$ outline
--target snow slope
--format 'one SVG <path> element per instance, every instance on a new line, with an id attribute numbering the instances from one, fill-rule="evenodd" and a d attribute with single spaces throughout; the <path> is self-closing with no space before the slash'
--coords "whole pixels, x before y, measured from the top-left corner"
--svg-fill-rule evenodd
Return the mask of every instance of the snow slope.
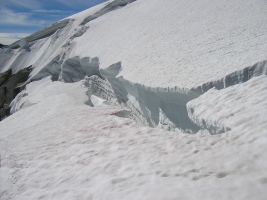
<path id="1" fill-rule="evenodd" d="M 2 62 L 1 70 L 12 67 L 16 69 L 33 65 L 37 68 L 35 73 L 45 66 L 47 62 L 65 52 L 65 59 L 77 56 L 84 57 L 98 57 L 100 61 L 100 67 L 104 68 L 121 61 L 123 69 L 120 74 L 129 81 L 155 87 L 170 87 L 178 86 L 184 88 L 191 88 L 202 84 L 208 81 L 218 80 L 230 73 L 266 60 L 267 38 L 265 30 L 267 29 L 266 24 L 267 15 L 265 11 L 267 6 L 265 1 L 259 0 L 236 0 L 232 1 L 228 0 L 203 1 L 183 0 L 178 1 L 174 0 L 165 1 L 157 0 L 139 0 L 131 3 L 122 8 L 109 12 L 83 25 L 80 25 L 86 17 L 91 16 L 104 7 L 107 3 L 70 17 L 71 21 L 65 27 L 60 29 L 51 36 L 45 39 L 41 39 L 43 43 L 39 41 L 33 42 L 31 52 L 26 53 L 22 50 L 16 50 L 11 62 Z M 85 31 L 78 36 L 71 39 L 81 29 Z M 14 58 L 21 62 L 14 65 Z M 37 46 L 39 54 L 34 53 Z M 20 58 L 17 54 L 25 56 Z M 43 61 L 45 56 L 48 61 Z M 44 50 L 39 48 L 44 46 Z M 2 49 L 1 54 L 5 54 Z"/>
<path id="2" fill-rule="evenodd" d="M 21 109 L 0 123 L 1 177 L 1 199 L 92 199 L 112 199 L 116 200 L 129 199 L 159 200 L 172 199 L 242 199 L 246 200 L 255 199 L 266 199 L 267 169 L 266 157 L 267 143 L 266 127 L 262 127 L 252 133 L 241 128 L 233 129 L 227 133 L 214 136 L 208 135 L 193 135 L 171 132 L 143 127 L 139 127 L 130 119 L 118 117 L 123 110 L 115 106 L 90 107 L 84 103 L 88 101 L 87 91 L 82 82 L 72 83 L 52 82 L 49 78 L 36 82 L 30 83 L 21 97 L 17 96 L 16 102 L 18 109 L 23 102 L 28 102 Z M 255 111 L 247 107 L 244 113 L 233 115 L 232 120 L 237 120 Z M 255 83 L 266 81 L 266 77 L 260 77 Z M 247 96 L 245 100 L 252 100 L 253 96 Z M 228 94 L 236 90 L 228 88 Z"/>

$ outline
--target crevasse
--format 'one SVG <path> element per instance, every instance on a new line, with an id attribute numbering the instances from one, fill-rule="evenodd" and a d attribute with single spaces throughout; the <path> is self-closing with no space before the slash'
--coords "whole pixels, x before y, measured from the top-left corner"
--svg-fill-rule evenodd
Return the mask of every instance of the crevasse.
<path id="1" fill-rule="evenodd" d="M 149 87 L 136 83 L 131 82 L 125 79 L 120 74 L 122 63 L 120 62 L 114 64 L 105 69 L 99 69 L 99 60 L 97 57 L 93 58 L 86 57 L 82 58 L 76 56 L 65 61 L 62 68 L 55 68 L 55 60 L 37 74 L 32 80 L 37 80 L 50 74 L 54 80 L 58 80 L 59 75 L 62 74 L 62 81 L 67 82 L 73 82 L 81 80 L 86 76 L 84 83 L 90 90 L 89 95 L 93 94 L 104 99 L 113 104 L 123 106 L 131 111 L 130 116 L 133 119 L 140 125 L 160 128 L 172 131 L 180 130 L 187 133 L 196 133 L 201 130 L 207 130 L 213 134 L 223 133 L 231 129 L 230 127 L 222 127 L 215 124 L 206 123 L 203 121 L 200 123 L 194 123 L 197 121 L 194 117 L 194 109 L 187 103 L 203 94 L 211 88 L 215 88 L 219 90 L 234 85 L 246 82 L 253 77 L 259 76 L 263 74 L 267 75 L 267 62 L 266 60 L 232 73 L 218 80 L 208 82 L 200 86 L 188 89 L 176 87 L 171 88 Z"/>

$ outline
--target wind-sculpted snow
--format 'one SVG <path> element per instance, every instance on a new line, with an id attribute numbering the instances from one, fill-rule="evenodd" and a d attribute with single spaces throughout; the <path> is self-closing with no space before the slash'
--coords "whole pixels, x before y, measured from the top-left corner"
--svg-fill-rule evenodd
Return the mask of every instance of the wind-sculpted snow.
<path id="1" fill-rule="evenodd" d="M 35 80 L 39 80 L 46 76 L 51 76 L 53 81 L 59 80 L 70 83 L 70 82 L 74 82 L 82 80 L 86 75 L 89 76 L 96 75 L 100 76 L 99 67 L 99 61 L 97 57 L 93 58 L 86 57 L 82 58 L 78 57 L 78 56 L 65 60 L 65 61 L 61 59 L 60 55 L 56 57 L 46 66 L 33 77 L 30 79 Z"/>
<path id="2" fill-rule="evenodd" d="M 137 0 L 115 0 L 109 3 L 104 7 L 100 10 L 94 14 L 87 17 L 82 21 L 81 25 L 84 25 L 89 22 L 107 13 L 117 9 L 121 7 L 123 7 L 130 3 L 134 2 L 135 1 Z"/>
<path id="3" fill-rule="evenodd" d="M 8 47 L 12 49 L 12 48 L 25 47 L 30 42 L 41 39 L 47 37 L 51 36 L 53 34 L 60 29 L 64 28 L 71 20 L 69 19 L 64 19 L 49 26 L 34 33 L 29 36 L 10 45 Z"/>
<path id="4" fill-rule="evenodd" d="M 31 65 L 33 66 L 33 70 L 30 76 L 34 76 L 44 68 L 48 67 L 52 63 L 56 60 L 56 62 L 63 62 L 66 57 L 71 46 L 71 43 L 68 47 L 63 47 L 66 42 L 72 39 L 69 38 L 76 32 L 71 26 L 65 26 L 63 29 L 59 29 L 55 32 L 49 37 L 38 39 L 29 43 L 26 40 L 26 38 L 19 41 L 21 47 L 16 49 L 6 48 L 2 50 L 0 48 L 0 73 L 12 68 L 13 74 L 24 68 Z"/>

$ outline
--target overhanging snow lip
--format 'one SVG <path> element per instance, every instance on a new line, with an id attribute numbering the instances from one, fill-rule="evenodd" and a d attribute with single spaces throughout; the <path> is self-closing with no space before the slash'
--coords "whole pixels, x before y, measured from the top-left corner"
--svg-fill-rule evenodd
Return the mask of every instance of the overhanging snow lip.
<path id="1" fill-rule="evenodd" d="M 126 6 L 127 5 L 136 1 L 138 0 L 115 0 L 113 1 L 98 11 L 94 14 L 87 17 L 82 21 L 80 25 L 84 25 L 89 22 L 107 13 L 117 9 L 117 8 Z"/>
<path id="2" fill-rule="evenodd" d="M 249 80 L 254 77 L 262 75 L 267 75 L 267 60 L 263 60 L 263 61 L 258 62 L 253 65 L 246 67 L 240 70 L 238 70 L 224 76 L 224 77 L 214 81 L 210 81 L 202 84 L 191 89 L 201 91 L 204 93 L 208 91 L 210 89 L 214 87 L 215 88 L 218 90 L 222 89 L 238 84 L 243 83 Z"/>
<path id="3" fill-rule="evenodd" d="M 74 20 L 72 19 L 65 19 L 58 22 L 53 23 L 53 24 L 38 31 L 28 36 L 13 43 L 8 46 L 8 48 L 15 49 L 19 47 L 20 46 L 19 43 L 20 41 L 25 40 L 27 42 L 32 42 L 36 40 L 42 39 L 50 36 L 54 34 L 56 31 L 61 29 L 65 27 L 70 22 Z"/>
<path id="4" fill-rule="evenodd" d="M 187 103 L 203 94 L 212 88 L 222 89 L 241 83 L 243 83 L 254 77 L 259 76 L 263 74 L 267 75 L 267 60 L 264 60 L 253 65 L 231 73 L 216 81 L 207 82 L 200 86 L 192 88 L 187 88 L 173 87 L 169 88 L 157 87 L 148 87 L 142 84 L 132 82 L 119 75 L 121 68 L 121 62 L 118 62 L 105 69 L 101 69 L 101 74 L 106 78 L 114 92 L 114 96 L 118 99 L 120 99 L 119 93 L 124 94 L 126 90 L 127 101 L 121 101 L 126 105 L 137 115 L 138 115 L 136 121 L 148 120 L 144 124 L 154 127 L 158 127 L 170 130 L 176 130 L 177 128 L 186 132 L 195 133 L 203 129 L 209 130 L 213 134 L 219 134 L 230 131 L 232 127 L 220 126 L 201 127 L 194 123 L 193 119 L 189 119 L 187 108 Z M 108 92 L 103 91 L 106 96 Z M 96 81 L 96 88 L 98 84 Z M 189 123 L 190 120 L 193 123 Z M 159 114 L 158 110 L 161 111 Z"/>

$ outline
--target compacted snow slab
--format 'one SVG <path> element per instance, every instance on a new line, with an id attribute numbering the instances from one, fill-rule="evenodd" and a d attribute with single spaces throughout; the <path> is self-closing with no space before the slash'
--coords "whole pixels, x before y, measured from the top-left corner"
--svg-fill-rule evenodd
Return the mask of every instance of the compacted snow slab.
<path id="1" fill-rule="evenodd" d="M 238 128 L 221 135 L 191 135 L 138 126 L 131 120 L 117 116 L 124 112 L 122 108 L 111 106 L 90 107 L 86 105 L 88 89 L 84 87 L 82 82 L 73 83 L 51 82 L 49 77 L 40 81 L 30 83 L 22 93 L 13 102 L 15 113 L 0 122 L 0 147 L 1 157 L 0 180 L 0 195 L 3 200 L 12 199 L 16 200 L 47 199 L 84 199 L 99 200 L 112 199 L 116 200 L 131 199 L 135 200 L 196 199 L 241 199 L 248 200 L 255 199 L 264 200 L 267 196 L 266 188 L 267 184 L 267 158 L 265 153 L 267 149 L 267 137 L 266 132 L 257 130 L 252 133 Z M 253 89 L 253 84 L 264 78 L 259 77 L 258 81 L 247 82 Z M 90 99 L 98 106 L 101 101 L 94 98 Z"/>

